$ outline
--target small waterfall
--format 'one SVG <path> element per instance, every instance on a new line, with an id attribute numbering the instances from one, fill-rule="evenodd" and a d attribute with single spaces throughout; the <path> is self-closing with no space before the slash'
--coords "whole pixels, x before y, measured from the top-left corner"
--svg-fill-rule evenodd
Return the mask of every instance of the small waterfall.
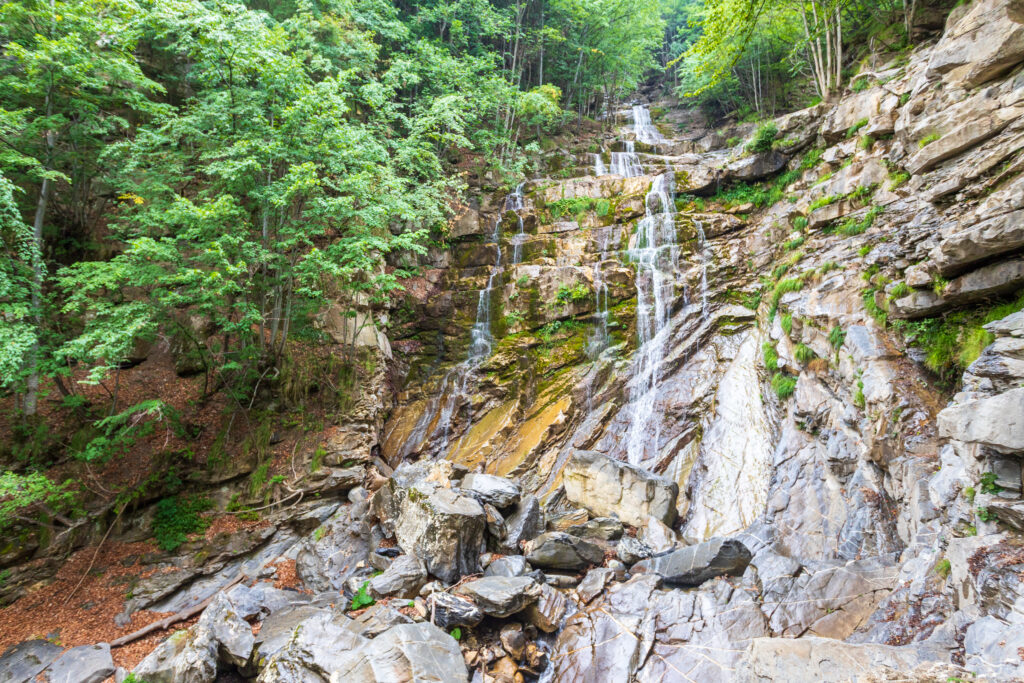
<path id="1" fill-rule="evenodd" d="M 595 325 L 588 340 L 587 350 L 588 356 L 595 361 L 609 345 L 609 312 L 608 308 L 609 298 L 608 287 L 603 275 L 603 262 L 608 259 L 608 247 L 612 228 L 605 228 L 600 231 L 600 256 L 593 266 L 593 278 L 596 308 Z"/>
<path id="2" fill-rule="evenodd" d="M 656 145 L 664 142 L 664 139 L 656 127 L 652 124 L 650 113 L 645 105 L 635 105 L 632 109 L 634 124 L 634 130 L 637 140 L 643 143 L 651 145 Z"/>
<path id="3" fill-rule="evenodd" d="M 613 152 L 611 155 L 611 173 L 625 177 L 637 177 L 643 174 L 643 172 L 638 155 L 635 151 L 635 145 L 634 141 L 625 141 L 626 152 Z"/>
<path id="4" fill-rule="evenodd" d="M 708 285 L 707 274 L 708 250 L 706 242 L 706 238 L 701 221 L 695 219 L 694 223 L 697 234 L 697 245 L 701 268 L 701 279 L 700 283 L 701 293 L 701 304 L 702 318 L 706 318 L 708 314 Z"/>
<path id="5" fill-rule="evenodd" d="M 518 185 L 513 193 L 506 198 L 504 208 L 504 212 L 513 211 L 516 216 L 518 227 L 517 233 L 511 239 L 513 246 L 512 265 L 516 265 L 520 263 L 522 258 L 522 245 L 526 239 L 526 235 L 524 229 L 524 223 L 520 212 L 523 208 L 524 201 L 523 192 L 525 182 Z"/>
<path id="6" fill-rule="evenodd" d="M 678 259 L 673 191 L 674 175 L 669 172 L 656 177 L 646 198 L 646 214 L 639 224 L 629 256 L 636 264 L 638 348 L 634 365 L 630 391 L 631 421 L 627 436 L 628 462 L 638 465 L 644 458 L 649 446 L 656 449 L 660 430 L 660 418 L 654 412 L 658 392 L 659 368 L 665 355 Z"/>
<path id="7" fill-rule="evenodd" d="M 605 165 L 603 158 L 602 153 L 593 154 L 594 158 L 594 176 L 603 176 L 608 174 L 608 171 Z"/>

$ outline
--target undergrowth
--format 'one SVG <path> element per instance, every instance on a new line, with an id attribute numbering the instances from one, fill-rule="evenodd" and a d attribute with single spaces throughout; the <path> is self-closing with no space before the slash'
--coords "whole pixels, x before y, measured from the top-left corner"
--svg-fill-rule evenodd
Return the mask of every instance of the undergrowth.
<path id="1" fill-rule="evenodd" d="M 211 508 L 212 504 L 208 498 L 197 496 L 178 496 L 160 500 L 157 504 L 152 526 L 153 534 L 158 546 L 165 551 L 172 552 L 187 541 L 188 535 L 205 530 L 209 522 L 201 516 L 201 513 Z"/>

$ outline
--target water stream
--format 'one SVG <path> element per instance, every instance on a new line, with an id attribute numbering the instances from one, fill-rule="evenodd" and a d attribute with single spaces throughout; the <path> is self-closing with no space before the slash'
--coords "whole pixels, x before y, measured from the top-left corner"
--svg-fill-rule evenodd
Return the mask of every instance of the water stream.
<path id="1" fill-rule="evenodd" d="M 603 153 L 598 153 L 593 155 L 594 157 L 594 175 L 599 177 L 600 176 L 608 175 L 608 171 L 605 165 L 603 158 Z"/>
<path id="2" fill-rule="evenodd" d="M 626 152 L 611 152 L 611 173 L 625 177 L 637 177 L 643 174 L 643 172 L 639 157 L 635 151 L 635 145 L 634 141 L 625 141 Z"/>
<path id="3" fill-rule="evenodd" d="M 627 458 L 630 463 L 639 464 L 657 449 L 661 420 L 654 409 L 657 398 L 660 366 L 665 357 L 671 307 L 674 296 L 679 247 L 677 243 L 673 192 L 675 175 L 669 172 L 656 177 L 646 198 L 646 216 L 639 221 L 629 255 L 636 264 L 637 312 L 637 329 L 639 346 L 634 363 L 630 389 L 631 420 L 627 436 Z"/>
<path id="4" fill-rule="evenodd" d="M 652 124 L 650 112 L 645 105 L 634 105 L 632 110 L 634 123 L 634 130 L 637 140 L 643 143 L 651 145 L 657 145 L 664 142 L 664 138 L 655 126 Z"/>

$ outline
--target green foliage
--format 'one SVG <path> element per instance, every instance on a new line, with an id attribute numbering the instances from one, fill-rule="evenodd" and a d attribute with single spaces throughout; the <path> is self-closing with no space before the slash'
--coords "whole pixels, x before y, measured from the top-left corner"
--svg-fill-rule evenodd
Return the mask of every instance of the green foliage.
<path id="1" fill-rule="evenodd" d="M 865 90 L 870 87 L 871 81 L 870 77 L 861 77 L 856 79 L 851 83 L 850 87 L 851 91 L 855 93 L 859 93 Z"/>
<path id="2" fill-rule="evenodd" d="M 873 248 L 872 244 L 868 243 L 863 245 L 859 250 L 858 248 L 858 254 L 862 257 L 867 256 L 871 252 Z"/>
<path id="3" fill-rule="evenodd" d="M 152 526 L 152 531 L 158 546 L 165 551 L 172 552 L 186 542 L 188 535 L 202 531 L 208 526 L 208 521 L 202 517 L 201 513 L 209 509 L 213 505 L 207 498 L 186 495 L 161 499 L 157 504 Z"/>
<path id="4" fill-rule="evenodd" d="M 374 605 L 376 600 L 369 594 L 368 590 L 369 580 L 363 582 L 358 591 L 353 595 L 348 610 L 357 610 Z"/>
<path id="5" fill-rule="evenodd" d="M 455 627 L 450 631 L 450 635 L 457 641 L 461 640 L 462 632 L 460 627 Z"/>
<path id="6" fill-rule="evenodd" d="M 830 330 L 828 337 L 830 343 L 837 352 L 842 346 L 845 340 L 846 333 L 842 328 L 837 325 Z"/>
<path id="7" fill-rule="evenodd" d="M 76 495 L 72 487 L 73 482 L 69 479 L 61 483 L 56 483 L 41 472 L 18 473 L 8 471 L 0 473 L 0 531 L 5 531 L 18 522 L 45 525 L 56 515 L 69 514 L 74 508 Z"/>
<path id="8" fill-rule="evenodd" d="M 775 372 L 778 368 L 778 361 L 779 359 L 775 345 L 771 341 L 767 341 L 762 344 L 762 349 L 764 364 L 766 368 L 769 372 Z"/>
<path id="9" fill-rule="evenodd" d="M 918 146 L 922 149 L 928 145 L 938 140 L 942 137 L 940 133 L 932 133 L 927 135 L 918 142 Z"/>
<path id="10" fill-rule="evenodd" d="M 992 472 L 984 472 L 979 478 L 979 485 L 982 492 L 988 494 L 998 494 L 1003 488 L 996 484 L 998 477 L 996 473 Z"/>
<path id="11" fill-rule="evenodd" d="M 968 487 L 964 488 L 962 492 L 964 497 L 968 503 L 973 503 L 976 495 L 976 491 L 974 487 Z"/>
<path id="12" fill-rule="evenodd" d="M 555 301 L 560 305 L 585 301 L 590 298 L 591 292 L 588 286 L 584 283 L 580 282 L 570 287 L 566 285 L 560 285 L 555 296 Z"/>
<path id="13" fill-rule="evenodd" d="M 815 358 L 816 358 L 816 354 L 811 348 L 801 342 L 795 347 L 794 354 L 796 360 L 805 365 Z"/>
<path id="14" fill-rule="evenodd" d="M 757 128 L 751 140 L 746 146 L 746 151 L 752 153 L 761 153 L 771 151 L 774 141 L 778 134 L 778 129 L 774 122 L 766 122 Z"/>
<path id="15" fill-rule="evenodd" d="M 803 216 L 799 216 L 794 218 L 792 223 L 793 227 L 796 231 L 802 231 L 807 228 L 808 222 L 807 217 Z"/>
<path id="16" fill-rule="evenodd" d="M 854 405 L 862 409 L 866 406 L 866 399 L 864 393 L 864 380 L 858 379 L 856 383 L 856 390 L 853 399 Z"/>
<path id="17" fill-rule="evenodd" d="M 784 243 L 783 246 L 786 251 L 791 251 L 798 248 L 804 244 L 806 238 L 804 236 L 800 236 L 795 238 Z"/>
<path id="18" fill-rule="evenodd" d="M 772 387 L 778 398 L 784 400 L 790 397 L 795 391 L 797 382 L 797 378 L 779 372 L 774 375 L 771 383 Z"/>
<path id="19" fill-rule="evenodd" d="M 863 127 L 867 126 L 869 122 L 869 118 L 864 118 L 859 120 L 855 123 L 847 130 L 846 134 L 846 138 L 850 139 L 857 135 L 857 134 Z"/>
<path id="20" fill-rule="evenodd" d="M 859 235 L 865 232 L 873 225 L 874 221 L 885 209 L 880 206 L 874 206 L 859 220 L 852 218 L 848 219 L 836 229 L 836 233 L 846 237 Z M 865 252 L 862 256 L 868 252 Z"/>
<path id="21" fill-rule="evenodd" d="M 902 281 L 895 284 L 890 291 L 890 299 L 895 300 L 909 295 L 912 290 L 905 282 Z"/>
<path id="22" fill-rule="evenodd" d="M 793 326 L 793 319 L 792 314 L 787 313 L 782 315 L 780 320 L 780 324 L 783 330 L 787 336 L 791 335 Z"/>
<path id="23" fill-rule="evenodd" d="M 773 289 L 771 299 L 771 308 L 769 317 L 774 318 L 775 312 L 782 297 L 787 293 L 799 291 L 803 288 L 804 283 L 802 277 L 783 279 L 776 283 Z"/>
<path id="24" fill-rule="evenodd" d="M 812 202 L 809 206 L 809 210 L 811 211 L 828 206 L 843 199 L 843 195 L 830 195 L 828 196 L 824 196 Z"/>
<path id="25" fill-rule="evenodd" d="M 870 150 L 873 146 L 875 141 L 873 137 L 869 135 L 862 136 L 858 142 L 858 148 L 865 151 Z"/>
<path id="26" fill-rule="evenodd" d="M 983 522 L 989 522 L 994 520 L 998 517 L 993 513 L 986 507 L 982 506 L 978 506 L 976 509 L 976 513 L 979 520 Z"/>
<path id="27" fill-rule="evenodd" d="M 944 579 L 948 577 L 951 571 L 951 565 L 950 560 L 943 558 L 937 562 L 934 568 L 935 573 Z"/>

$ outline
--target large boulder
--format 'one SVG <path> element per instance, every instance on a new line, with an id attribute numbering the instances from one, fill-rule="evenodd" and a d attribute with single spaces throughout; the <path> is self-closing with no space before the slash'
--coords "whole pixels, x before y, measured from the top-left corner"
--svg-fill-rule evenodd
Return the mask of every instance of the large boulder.
<path id="1" fill-rule="evenodd" d="M 650 516 L 670 525 L 675 521 L 678 487 L 676 483 L 645 471 L 641 468 L 617 461 L 595 452 L 578 451 L 571 458 L 563 473 L 563 481 L 567 499 L 573 503 L 583 507 L 596 516 L 616 515 L 622 522 L 635 526 L 642 526 Z"/>
<path id="2" fill-rule="evenodd" d="M 507 617 L 520 611 L 537 600 L 540 594 L 538 585 L 532 577 L 523 576 L 511 577 L 491 576 L 468 582 L 460 586 L 456 592 L 470 598 L 487 615 L 500 618 Z"/>
<path id="3" fill-rule="evenodd" d="M 953 280 L 938 294 L 931 290 L 919 290 L 894 301 L 890 313 L 894 318 L 913 319 L 933 316 L 942 311 L 953 307 L 957 307 L 1004 293 L 1014 291 L 1024 285 L 1024 258 L 1018 258 L 983 267 L 965 274 Z"/>
<path id="4" fill-rule="evenodd" d="M 932 76 L 941 75 L 949 82 L 964 88 L 972 88 L 1006 72 L 1024 59 L 1024 8 L 1018 0 L 980 0 L 969 5 L 967 11 L 952 14 L 943 37 L 931 52 L 927 75 Z"/>
<path id="5" fill-rule="evenodd" d="M 57 659 L 64 649 L 60 646 L 43 639 L 36 639 L 16 644 L 7 649 L 0 657 L 0 681 L 30 681 L 45 668 Z"/>
<path id="6" fill-rule="evenodd" d="M 426 681 L 458 683 L 468 681 L 467 668 L 457 641 L 439 628 L 428 622 L 393 627 L 357 650 L 345 653 L 330 678 L 331 683 L 392 683 L 396 681 Z"/>
<path id="7" fill-rule="evenodd" d="M 499 550 L 504 553 L 515 554 L 520 552 L 520 544 L 525 541 L 531 540 L 544 531 L 545 527 L 544 515 L 538 500 L 533 496 L 524 496 L 520 501 L 514 513 L 505 519 L 505 537 L 499 545 Z"/>
<path id="8" fill-rule="evenodd" d="M 683 548 L 638 562 L 633 568 L 633 573 L 651 573 L 659 575 L 669 584 L 684 586 L 697 586 L 717 576 L 729 575 L 736 576 L 744 572 L 752 557 L 748 548 L 741 541 L 734 539 L 716 538 L 700 544 Z"/>
<path id="9" fill-rule="evenodd" d="M 484 618 L 484 613 L 475 603 L 466 598 L 442 591 L 437 591 L 429 595 L 426 600 L 428 612 L 432 621 L 442 628 L 447 629 L 464 626 L 473 627 L 479 624 Z"/>
<path id="10" fill-rule="evenodd" d="M 411 598 L 416 596 L 421 588 L 427 581 L 427 571 L 423 562 L 418 558 L 412 555 L 402 555 L 397 558 L 380 574 L 370 579 L 368 589 L 370 594 L 378 598 L 393 596 L 404 598 Z"/>
<path id="11" fill-rule="evenodd" d="M 115 669 L 110 650 L 110 646 L 105 643 L 94 645 L 85 645 L 72 648 L 60 656 L 45 672 L 47 679 L 50 683 L 68 683 L 72 681 L 79 683 L 100 683 L 115 674 Z"/>
<path id="12" fill-rule="evenodd" d="M 369 542 L 369 527 L 366 520 L 368 507 L 365 501 L 342 506 L 315 532 L 300 542 L 296 560 L 296 571 L 306 587 L 316 591 L 341 590 L 348 579 L 364 572 L 370 551 Z"/>
<path id="13" fill-rule="evenodd" d="M 604 557 L 604 552 L 600 546 L 563 532 L 550 532 L 541 535 L 526 544 L 524 549 L 526 558 L 532 565 L 547 569 L 575 570 L 584 568 L 592 564 L 602 564 Z"/>
<path id="14" fill-rule="evenodd" d="M 520 487 L 505 478 L 487 474 L 470 473 L 466 475 L 461 482 L 461 488 L 477 496 L 482 502 L 489 503 L 498 508 L 505 508 L 517 502 L 520 497 Z"/>
<path id="15" fill-rule="evenodd" d="M 366 651 L 373 642 L 344 627 L 333 613 L 324 609 L 292 628 L 285 645 L 266 661 L 260 660 L 260 673 L 256 680 L 260 683 L 300 683 L 325 680 L 335 672 L 344 668 L 353 652 Z"/>
<path id="16" fill-rule="evenodd" d="M 480 572 L 479 556 L 485 548 L 485 536 L 487 517 L 483 506 L 472 496 L 450 487 L 450 462 L 412 463 L 401 466 L 384 486 L 375 493 L 372 502 L 372 509 L 386 533 L 393 534 L 398 544 L 405 553 L 415 555 L 424 561 L 430 574 L 449 583 L 453 582 L 463 575 Z"/>

